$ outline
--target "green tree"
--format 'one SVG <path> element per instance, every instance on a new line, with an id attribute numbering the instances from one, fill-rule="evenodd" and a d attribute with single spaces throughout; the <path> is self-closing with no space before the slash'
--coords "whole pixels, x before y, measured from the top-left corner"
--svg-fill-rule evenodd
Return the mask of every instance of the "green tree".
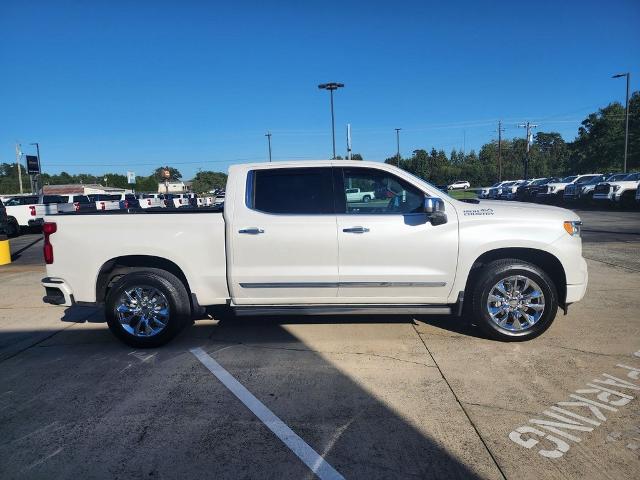
<path id="1" fill-rule="evenodd" d="M 177 181 L 182 179 L 182 175 L 178 169 L 171 167 L 160 166 L 154 170 L 153 176 L 160 182 L 164 181 L 165 179 L 163 175 L 164 170 L 168 168 L 169 172 L 170 172 L 170 176 L 169 181 Z"/>
<path id="2" fill-rule="evenodd" d="M 192 190 L 197 193 L 204 193 L 216 188 L 225 188 L 227 179 L 227 174 L 222 172 L 205 171 L 201 171 L 197 173 L 192 182 Z"/>

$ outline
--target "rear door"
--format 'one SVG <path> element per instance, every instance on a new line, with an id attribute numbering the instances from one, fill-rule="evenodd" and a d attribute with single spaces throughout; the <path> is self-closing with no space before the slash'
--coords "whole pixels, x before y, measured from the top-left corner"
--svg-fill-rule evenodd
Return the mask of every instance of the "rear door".
<path id="1" fill-rule="evenodd" d="M 232 217 L 227 220 L 227 237 L 230 241 L 229 282 L 232 297 L 235 304 L 295 304 L 336 303 L 338 274 L 338 250 L 331 166 L 323 167 L 305 167 L 256 169 L 248 172 L 245 195 L 235 194 Z"/>
<path id="2" fill-rule="evenodd" d="M 336 207 L 337 217 L 339 285 L 338 296 L 342 303 L 359 303 L 416 304 L 445 303 L 452 287 L 456 271 L 458 252 L 458 228 L 457 215 L 451 206 L 447 211 L 448 223 L 435 226 L 431 224 L 427 215 L 422 213 L 425 192 L 415 185 L 385 170 L 365 167 L 345 168 L 336 168 Z M 346 192 L 345 185 L 376 192 L 376 198 L 367 202 L 352 202 Z"/>

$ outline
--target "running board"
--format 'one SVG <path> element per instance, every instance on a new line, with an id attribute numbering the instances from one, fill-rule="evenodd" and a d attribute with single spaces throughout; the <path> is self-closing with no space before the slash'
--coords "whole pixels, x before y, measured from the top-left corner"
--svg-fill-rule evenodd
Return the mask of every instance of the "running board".
<path id="1" fill-rule="evenodd" d="M 452 312 L 451 307 L 444 305 L 383 305 L 379 306 L 365 305 L 355 305 L 351 306 L 347 305 L 289 306 L 273 306 L 265 305 L 263 306 L 234 306 L 233 310 L 236 316 L 284 315 L 376 315 L 380 314 L 389 315 L 405 315 L 409 314 L 422 315 L 450 315 Z"/>

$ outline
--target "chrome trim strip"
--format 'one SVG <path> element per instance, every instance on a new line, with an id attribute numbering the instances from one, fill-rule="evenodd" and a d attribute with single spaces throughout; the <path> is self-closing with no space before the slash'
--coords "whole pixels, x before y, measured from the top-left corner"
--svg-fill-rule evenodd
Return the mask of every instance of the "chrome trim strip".
<path id="1" fill-rule="evenodd" d="M 446 286 L 446 282 L 339 282 L 339 287 L 441 287 Z"/>
<path id="2" fill-rule="evenodd" d="M 340 285 L 336 282 L 275 282 L 273 283 L 240 283 L 241 288 L 336 288 Z"/>
<path id="3" fill-rule="evenodd" d="M 323 288 L 376 287 L 442 287 L 446 286 L 446 282 L 275 282 L 271 283 L 240 283 L 241 288 Z"/>
<path id="4" fill-rule="evenodd" d="M 234 306 L 233 310 L 236 316 L 267 315 L 331 315 L 354 314 L 376 314 L 399 315 L 415 314 L 428 315 L 450 315 L 452 312 L 451 307 L 447 305 L 370 305 L 366 306 L 362 305 L 329 305 L 307 306 L 266 306 Z"/>

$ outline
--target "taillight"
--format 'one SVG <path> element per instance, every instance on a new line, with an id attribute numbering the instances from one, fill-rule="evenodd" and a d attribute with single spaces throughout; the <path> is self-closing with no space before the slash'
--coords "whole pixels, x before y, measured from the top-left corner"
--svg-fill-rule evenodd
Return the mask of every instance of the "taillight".
<path id="1" fill-rule="evenodd" d="M 129 204 L 127 200 L 125 200 L 124 203 L 124 208 L 127 209 L 129 208 Z"/>
<path id="2" fill-rule="evenodd" d="M 74 205 L 75 210 L 77 213 L 80 209 L 80 204 L 79 202 L 75 202 Z"/>
<path id="3" fill-rule="evenodd" d="M 33 206 L 28 207 L 30 208 L 30 215 L 32 216 L 36 216 L 36 208 L 37 207 Z"/>
<path id="4" fill-rule="evenodd" d="M 57 231 L 57 227 L 56 223 L 52 222 L 45 222 L 43 225 L 42 230 L 44 234 L 44 245 L 43 249 L 44 255 L 44 259 L 46 264 L 52 264 L 54 260 L 53 251 L 53 247 L 50 242 L 50 236 Z"/>
<path id="5" fill-rule="evenodd" d="M 105 204 L 104 202 L 100 202 L 101 208 L 101 210 L 105 210 Z"/>

